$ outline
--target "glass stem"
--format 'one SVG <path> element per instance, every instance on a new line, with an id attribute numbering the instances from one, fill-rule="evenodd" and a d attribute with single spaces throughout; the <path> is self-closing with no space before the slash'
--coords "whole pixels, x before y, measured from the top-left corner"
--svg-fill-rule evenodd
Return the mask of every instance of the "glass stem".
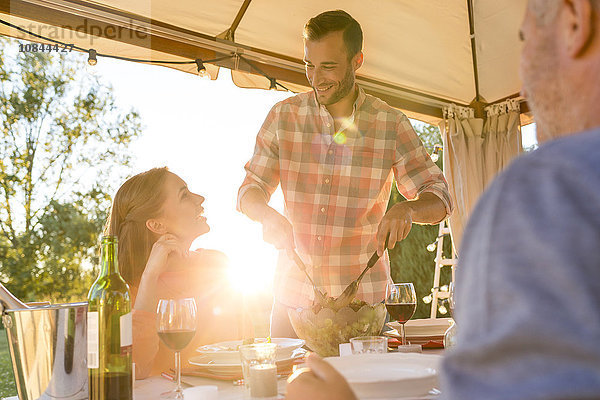
<path id="1" fill-rule="evenodd" d="M 176 394 L 176 399 L 183 399 L 182 393 L 181 378 L 181 371 L 180 352 L 176 350 L 175 355 L 176 368 L 177 380 L 177 385 L 175 390 Z"/>
<path id="2" fill-rule="evenodd" d="M 405 329 L 404 324 L 403 322 L 401 325 L 401 332 L 402 340 L 401 345 L 406 345 Z"/>

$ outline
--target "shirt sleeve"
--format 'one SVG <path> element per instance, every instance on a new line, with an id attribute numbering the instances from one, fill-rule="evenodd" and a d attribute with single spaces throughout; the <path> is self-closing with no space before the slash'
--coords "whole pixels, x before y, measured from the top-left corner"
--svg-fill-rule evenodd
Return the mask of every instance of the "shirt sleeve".
<path id="1" fill-rule="evenodd" d="M 277 135 L 277 127 L 279 119 L 279 104 L 276 104 L 271 110 L 267 116 L 257 136 L 254 152 L 252 157 L 245 165 L 246 176 L 238 192 L 237 203 L 236 209 L 241 212 L 240 202 L 247 191 L 251 188 L 258 188 L 268 202 L 272 194 L 276 189 L 279 183 L 279 145 Z"/>
<path id="2" fill-rule="evenodd" d="M 151 373 L 155 358 L 158 352 L 159 346 L 159 339 L 156 330 L 156 313 L 152 313 L 147 311 L 134 309 L 132 312 L 133 351 L 133 361 L 136 366 L 135 372 L 136 374 L 136 379 L 143 379 L 149 376 Z"/>
<path id="3" fill-rule="evenodd" d="M 398 191 L 406 198 L 410 200 L 417 198 L 421 193 L 430 192 L 434 194 L 440 198 L 445 206 L 446 214 L 445 219 L 451 215 L 453 208 L 453 203 L 449 192 L 447 183 L 442 172 L 432 160 L 406 116 L 402 115 L 399 122 L 397 130 L 396 147 L 396 160 L 393 166 L 394 174 Z"/>
<path id="4" fill-rule="evenodd" d="M 597 207 L 600 202 L 600 182 L 580 168 L 570 168 L 553 159 L 544 163 L 518 162 L 519 168 L 511 168 L 494 181 L 477 206 L 466 229 L 456 274 L 456 295 L 457 347 L 447 352 L 443 361 L 441 379 L 445 399 L 596 399 L 600 390 L 600 276 L 598 250 L 600 239 L 600 218 Z"/>

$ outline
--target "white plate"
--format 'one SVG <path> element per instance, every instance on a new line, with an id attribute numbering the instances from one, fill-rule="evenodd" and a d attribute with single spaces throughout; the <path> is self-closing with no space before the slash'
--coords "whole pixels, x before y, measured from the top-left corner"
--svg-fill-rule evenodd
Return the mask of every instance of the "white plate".
<path id="1" fill-rule="evenodd" d="M 452 318 L 439 318 L 435 319 L 422 319 L 410 320 L 406 322 L 405 327 L 406 336 L 416 337 L 443 336 L 445 332 L 449 327 L 452 321 Z M 399 323 L 394 321 L 395 322 L 388 322 L 386 325 L 400 332 L 401 326 Z"/>
<path id="2" fill-rule="evenodd" d="M 239 346 L 242 344 L 242 340 L 220 342 L 213 344 L 201 346 L 196 349 L 197 352 L 209 358 L 214 364 L 240 364 Z M 277 344 L 276 357 L 277 361 L 291 358 L 295 350 L 302 347 L 305 343 L 304 340 L 288 338 L 272 338 L 270 342 Z"/>
<path id="3" fill-rule="evenodd" d="M 441 356 L 409 353 L 389 353 L 385 354 L 368 354 L 352 355 L 341 357 L 331 357 L 326 359 L 345 377 L 358 397 L 371 399 L 382 398 L 397 398 L 400 393 L 404 397 L 412 397 L 427 396 L 435 392 L 438 385 L 437 375 Z"/>
<path id="4" fill-rule="evenodd" d="M 194 356 L 189 359 L 189 364 L 203 368 L 210 372 L 217 374 L 233 374 L 241 372 L 241 362 L 229 364 L 216 363 L 209 358 L 203 355 Z M 291 357 L 277 360 L 277 364 L 290 363 L 296 359 L 302 357 L 306 354 L 306 350 L 302 349 L 296 349 L 293 353 Z"/>

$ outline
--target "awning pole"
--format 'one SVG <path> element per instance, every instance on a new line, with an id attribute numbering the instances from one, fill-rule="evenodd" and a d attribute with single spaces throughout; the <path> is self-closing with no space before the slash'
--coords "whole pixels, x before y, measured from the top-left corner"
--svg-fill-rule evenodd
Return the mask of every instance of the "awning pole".
<path id="1" fill-rule="evenodd" d="M 217 34 L 217 38 L 221 38 L 229 41 L 234 42 L 235 32 L 247 10 L 252 0 L 244 0 L 244 1 L 235 18 L 230 27 L 224 32 L 218 35 Z"/>
<path id="2" fill-rule="evenodd" d="M 487 104 L 486 100 L 482 98 L 480 92 L 478 68 L 477 59 L 476 40 L 474 26 L 474 15 L 473 0 L 467 0 L 468 13 L 469 17 L 469 25 L 471 44 L 472 55 L 473 71 L 476 94 L 474 99 L 469 105 L 474 109 L 476 118 L 485 118 L 484 108 Z"/>

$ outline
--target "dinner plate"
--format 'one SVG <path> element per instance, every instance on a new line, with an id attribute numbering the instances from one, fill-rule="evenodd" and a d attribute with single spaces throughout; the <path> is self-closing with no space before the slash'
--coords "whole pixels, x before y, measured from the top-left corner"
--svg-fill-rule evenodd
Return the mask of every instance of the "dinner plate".
<path id="1" fill-rule="evenodd" d="M 368 354 L 350 355 L 342 357 L 332 357 L 325 359 L 344 376 L 358 397 L 368 399 L 397 398 L 399 394 L 405 397 L 424 397 L 436 392 L 438 385 L 438 370 L 441 356 L 410 353 L 389 353 L 385 354 Z"/>
<path id="2" fill-rule="evenodd" d="M 227 341 L 201 346 L 195 350 L 202 355 L 207 357 L 215 363 L 222 364 L 240 364 L 239 346 L 242 345 L 242 340 L 236 340 L 232 341 Z M 289 338 L 272 338 L 271 343 L 277 344 L 276 357 L 277 360 L 283 360 L 291 358 L 294 351 L 300 348 L 305 344 L 304 340 Z"/>
<path id="3" fill-rule="evenodd" d="M 216 363 L 209 357 L 203 355 L 199 355 L 190 358 L 189 363 L 207 371 L 218 374 L 232 374 L 241 373 L 241 362 L 233 363 Z M 293 363 L 297 359 L 302 357 L 306 354 L 306 350 L 299 348 L 294 351 L 291 356 L 286 358 L 277 360 L 276 363 L 278 367 Z"/>

